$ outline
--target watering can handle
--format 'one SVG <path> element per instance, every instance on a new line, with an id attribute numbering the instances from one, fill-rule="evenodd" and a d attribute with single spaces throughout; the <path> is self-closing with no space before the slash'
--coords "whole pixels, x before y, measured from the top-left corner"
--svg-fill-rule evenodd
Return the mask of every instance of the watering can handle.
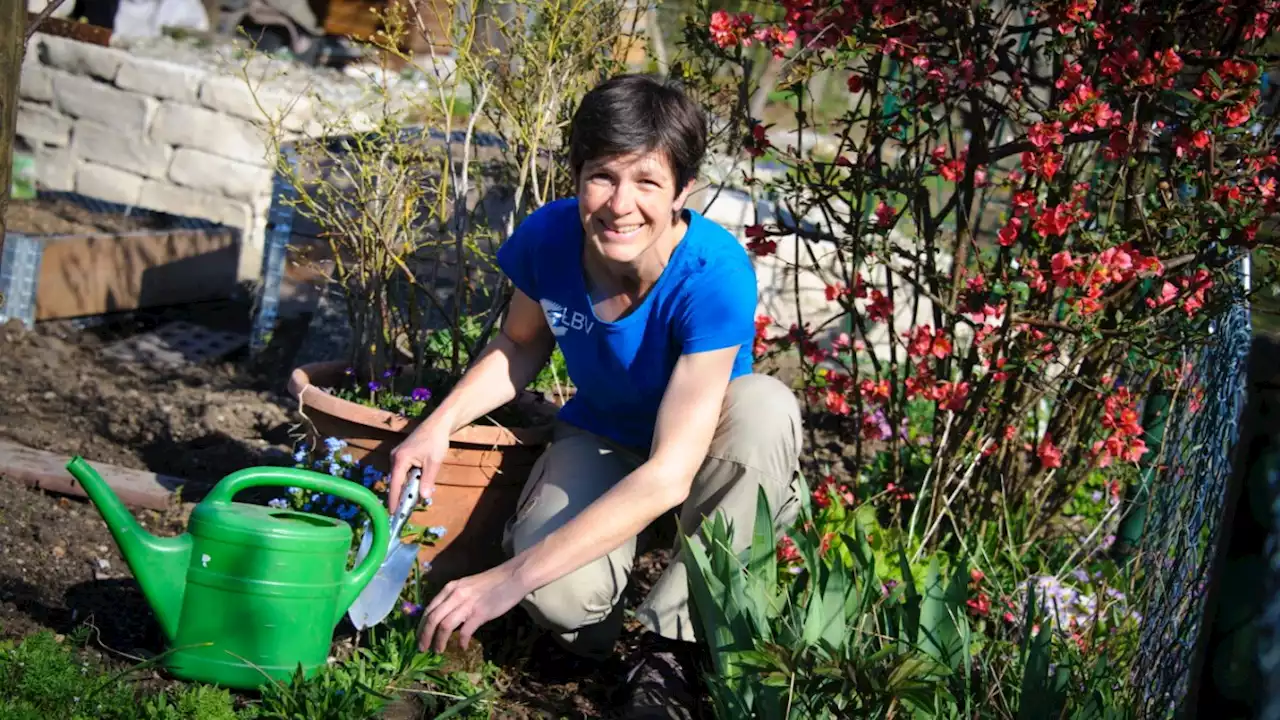
<path id="1" fill-rule="evenodd" d="M 339 599 L 339 617 L 344 613 L 376 573 L 390 548 L 389 518 L 384 505 L 372 491 L 362 485 L 316 472 L 299 468 L 275 467 L 255 467 L 234 472 L 223 479 L 204 497 L 204 502 L 229 502 L 238 493 L 250 488 L 267 486 L 296 487 L 340 497 L 354 503 L 364 510 L 370 519 L 373 535 L 370 551 L 358 565 L 348 572 Z"/>

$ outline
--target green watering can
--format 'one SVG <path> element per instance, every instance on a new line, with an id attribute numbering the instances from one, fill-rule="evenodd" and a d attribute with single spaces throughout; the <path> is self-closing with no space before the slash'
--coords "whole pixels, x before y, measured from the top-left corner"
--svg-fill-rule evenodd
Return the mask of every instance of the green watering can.
<path id="1" fill-rule="evenodd" d="M 271 679 L 288 682 L 300 665 L 307 678 L 327 662 L 334 628 L 383 562 L 389 543 L 389 517 L 376 495 L 361 485 L 305 469 L 256 466 L 224 477 L 192 511 L 187 533 L 173 538 L 158 537 L 143 530 L 98 473 L 78 455 L 66 467 L 99 510 L 156 616 L 171 650 L 161 659 L 166 670 L 177 678 L 244 690 L 256 689 Z M 370 551 L 353 570 L 346 569 L 353 531 L 346 522 L 326 516 L 231 501 L 238 492 L 261 486 L 297 487 L 350 500 L 369 514 L 373 535 Z"/>

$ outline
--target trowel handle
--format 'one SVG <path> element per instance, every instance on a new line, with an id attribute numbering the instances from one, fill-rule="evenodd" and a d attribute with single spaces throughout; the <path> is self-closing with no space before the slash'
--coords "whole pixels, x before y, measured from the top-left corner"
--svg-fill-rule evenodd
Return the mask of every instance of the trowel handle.
<path id="1" fill-rule="evenodd" d="M 408 474 L 408 481 L 401 495 L 400 501 L 396 511 L 390 522 L 390 539 L 389 548 L 394 548 L 395 544 L 400 543 L 400 534 L 404 524 L 416 506 L 419 496 L 421 469 L 416 467 L 410 470 Z"/>

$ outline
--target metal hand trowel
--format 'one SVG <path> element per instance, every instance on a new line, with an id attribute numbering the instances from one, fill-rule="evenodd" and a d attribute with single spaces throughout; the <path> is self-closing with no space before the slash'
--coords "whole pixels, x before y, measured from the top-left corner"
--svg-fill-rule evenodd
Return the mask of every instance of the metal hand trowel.
<path id="1" fill-rule="evenodd" d="M 399 598 L 401 591 L 418 556 L 418 545 L 403 543 L 400 538 L 401 529 L 418 502 L 421 471 L 418 467 L 409 471 L 408 480 L 395 514 L 391 520 L 389 531 L 390 539 L 386 558 L 375 575 L 348 610 L 348 615 L 356 629 L 363 629 L 378 624 L 389 614 Z M 357 554 L 356 565 L 361 562 L 370 549 L 372 540 L 366 522 L 366 527 Z"/>

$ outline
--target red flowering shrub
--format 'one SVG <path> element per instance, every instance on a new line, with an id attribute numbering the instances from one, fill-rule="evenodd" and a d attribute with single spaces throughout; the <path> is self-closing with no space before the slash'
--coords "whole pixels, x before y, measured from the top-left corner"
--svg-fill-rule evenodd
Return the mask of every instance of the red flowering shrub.
<path id="1" fill-rule="evenodd" d="M 818 278 L 830 312 L 800 317 L 759 319 L 756 352 L 796 351 L 806 372 L 809 408 L 841 423 L 862 467 L 882 460 L 885 482 L 924 505 L 925 528 L 941 517 L 982 519 L 1001 502 L 1024 503 L 1043 519 L 1056 514 L 1089 472 L 1131 474 L 1134 463 L 1155 463 L 1160 451 L 1144 438 L 1143 400 L 1155 390 L 1196 397 L 1197 388 L 1182 387 L 1187 350 L 1207 341 L 1208 322 L 1241 294 L 1240 258 L 1271 252 L 1275 240 L 1264 224 L 1276 211 L 1276 119 L 1261 113 L 1261 46 L 1280 19 L 1280 0 L 1209 0 L 1179 4 L 1066 0 L 975 3 L 952 0 L 783 0 L 759 16 L 704 9 L 686 33 L 694 59 L 680 68 L 687 79 L 733 76 L 736 87 L 720 87 L 722 114 L 737 129 L 730 147 L 750 164 L 741 181 L 776 201 L 778 213 L 747 228 L 748 248 L 760 258 Z M 797 133 L 779 134 L 745 112 L 760 76 L 752 51 L 762 46 L 784 59 L 779 89 L 794 100 Z M 810 91 L 816 73 L 836 73 L 849 96 L 843 112 L 823 118 Z M 910 415 L 917 433 L 898 432 Z"/>

